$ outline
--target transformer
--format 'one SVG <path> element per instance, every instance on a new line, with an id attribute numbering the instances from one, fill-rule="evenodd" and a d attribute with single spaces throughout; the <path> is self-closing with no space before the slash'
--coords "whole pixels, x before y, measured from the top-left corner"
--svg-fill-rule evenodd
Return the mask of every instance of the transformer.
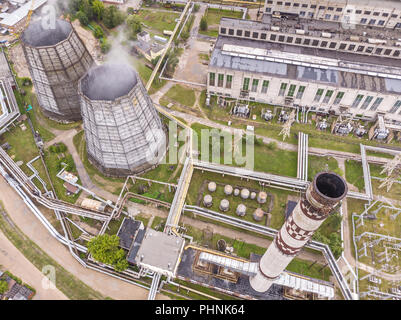
<path id="1" fill-rule="evenodd" d="M 33 82 L 39 104 L 46 116 L 55 120 L 65 122 L 81 120 L 80 102 L 78 91 L 78 80 L 94 65 L 94 61 L 83 43 L 69 22 L 60 19 L 55 21 L 55 28 L 44 28 L 41 20 L 31 23 L 21 36 L 23 50 Z"/>
<path id="2" fill-rule="evenodd" d="M 122 64 L 104 64 L 90 70 L 79 82 L 78 90 L 81 100 L 82 117 L 87 149 L 88 159 L 104 174 L 108 176 L 123 176 L 141 173 L 156 167 L 166 152 L 166 134 L 160 118 L 137 73 L 130 66 Z"/>
<path id="3" fill-rule="evenodd" d="M 265 109 L 263 109 L 261 115 L 262 119 L 266 120 L 264 121 L 269 121 L 273 119 L 273 115 L 271 110 Z"/>
<path id="4" fill-rule="evenodd" d="M 250 111 L 248 105 L 244 105 L 238 104 L 233 108 L 233 115 L 240 117 L 248 118 L 250 114 Z"/>
<path id="5" fill-rule="evenodd" d="M 360 125 L 359 125 L 357 129 L 355 131 L 355 135 L 359 137 L 361 137 L 367 133 L 367 131 L 364 126 Z"/>
<path id="6" fill-rule="evenodd" d="M 280 122 L 284 122 L 288 121 L 289 117 L 289 115 L 286 111 L 282 110 L 279 115 L 278 121 Z"/>
<path id="7" fill-rule="evenodd" d="M 317 128 L 322 131 L 326 130 L 328 126 L 326 119 L 323 119 L 322 121 L 317 124 Z"/>

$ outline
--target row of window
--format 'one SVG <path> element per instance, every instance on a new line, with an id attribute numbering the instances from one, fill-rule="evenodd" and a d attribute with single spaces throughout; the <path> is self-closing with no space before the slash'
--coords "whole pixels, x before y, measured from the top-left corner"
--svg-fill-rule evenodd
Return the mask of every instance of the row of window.
<path id="1" fill-rule="evenodd" d="M 291 7 L 289 6 L 298 7 L 316 9 L 318 5 L 311 4 L 310 6 L 307 4 L 303 4 L 295 2 L 289 2 L 277 1 L 276 5 L 280 6 Z M 380 12 L 376 11 L 366 10 L 357 9 L 356 11 L 355 9 L 355 14 L 371 15 L 376 16 L 389 17 L 390 13 L 386 12 Z M 343 8 L 337 7 L 337 8 L 330 6 L 326 7 L 321 5 L 317 8 L 320 10 L 323 10 L 339 12 L 343 12 Z M 275 2 L 271 0 L 267 0 L 266 4 L 271 5 Z M 391 19 L 392 18 L 397 18 L 398 16 L 397 14 L 391 13 Z M 352 8 L 348 9 L 347 8 L 347 13 L 352 13 L 354 12 Z"/>
<path id="2" fill-rule="evenodd" d="M 391 56 L 395 57 L 399 57 L 401 53 L 401 50 L 397 49 L 387 49 L 378 47 L 374 51 L 374 47 L 370 45 L 357 45 L 353 43 L 345 43 L 325 40 L 319 39 L 305 38 L 273 34 L 270 34 L 269 40 L 272 41 L 283 42 L 283 43 L 303 45 L 317 47 L 327 49 L 339 50 L 362 53 Z M 267 33 L 251 32 L 246 30 L 238 29 L 235 30 L 230 28 L 228 31 L 228 35 L 237 36 L 242 37 L 242 36 L 254 39 L 267 40 Z M 227 28 L 221 26 L 220 30 L 220 34 L 227 34 Z"/>
<path id="3" fill-rule="evenodd" d="M 377 97 L 371 105 L 374 98 L 373 96 L 366 96 L 366 99 L 363 94 L 358 94 L 350 107 L 357 108 L 361 103 L 364 100 L 360 108 L 360 109 L 367 110 L 371 103 L 369 111 L 376 111 L 382 102 L 384 98 Z M 246 77 L 243 79 L 242 90 L 256 93 L 259 92 L 259 83 L 261 83 L 260 93 L 266 94 L 269 86 L 269 81 L 265 80 L 253 79 Z M 295 99 L 302 99 L 306 87 L 301 85 L 297 88 L 295 84 L 281 83 L 278 95 L 279 96 L 295 97 Z M 313 102 L 328 104 L 333 96 L 335 90 L 328 89 L 324 94 L 324 89 L 319 88 L 316 92 Z M 217 87 L 224 87 L 230 89 L 232 88 L 232 75 L 226 75 L 226 82 L 224 86 L 224 74 L 218 74 Z M 332 105 L 338 105 L 344 96 L 345 92 L 340 91 L 336 95 Z M 398 100 L 389 111 L 389 113 L 396 113 L 401 106 L 401 100 Z M 215 73 L 209 73 L 209 86 L 216 86 L 215 77 Z"/>

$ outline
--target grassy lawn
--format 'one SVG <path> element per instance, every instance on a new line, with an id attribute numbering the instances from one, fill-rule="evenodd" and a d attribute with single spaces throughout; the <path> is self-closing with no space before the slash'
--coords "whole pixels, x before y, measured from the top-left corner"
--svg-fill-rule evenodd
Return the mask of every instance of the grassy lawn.
<path id="1" fill-rule="evenodd" d="M 347 182 L 353 185 L 358 188 L 358 191 L 363 192 L 364 190 L 364 181 L 363 170 L 361 162 L 353 160 L 346 160 L 345 163 L 345 175 Z"/>
<path id="2" fill-rule="evenodd" d="M 313 180 L 314 176 L 318 173 L 322 171 L 328 171 L 326 170 L 332 171 L 340 175 L 342 175 L 341 169 L 338 167 L 338 163 L 336 159 L 332 157 L 323 157 L 311 155 L 309 155 L 308 158 L 308 180 L 311 181 Z"/>
<path id="3" fill-rule="evenodd" d="M 96 299 L 103 300 L 107 298 L 102 295 L 88 286 L 72 274 L 66 270 L 48 255 L 35 243 L 28 238 L 15 224 L 11 225 L 9 223 L 1 214 L 0 217 L 0 228 L 6 236 L 14 245 L 38 270 L 42 270 L 44 266 L 52 265 L 56 270 L 56 287 L 66 295 L 70 300 L 92 300 Z"/>
<path id="4" fill-rule="evenodd" d="M 274 144 L 267 145 L 256 139 L 254 146 L 254 155 L 252 159 L 254 160 L 254 170 L 256 171 L 267 172 L 292 177 L 296 177 L 297 173 L 297 153 L 280 149 Z M 198 150 L 202 151 L 201 145 L 202 141 L 202 129 L 210 129 L 212 128 L 199 124 L 194 124 L 191 126 L 198 136 Z M 220 163 L 223 164 L 224 152 L 224 148 L 229 151 L 231 147 L 230 143 L 224 144 L 224 138 L 225 132 L 219 131 L 221 133 L 220 146 Z M 214 151 L 219 146 L 209 143 L 209 157 L 208 161 L 212 161 L 212 147 Z M 242 167 L 246 165 L 246 163 L 236 163 L 235 159 L 233 159 L 232 164 L 227 163 L 227 165 L 232 165 Z M 245 142 L 243 140 L 242 147 L 242 155 L 246 154 Z"/>
<path id="5" fill-rule="evenodd" d="M 163 98 L 165 98 L 166 97 L 179 103 L 182 105 L 192 107 L 195 103 L 196 99 L 194 90 L 189 88 L 187 88 L 177 84 L 178 85 L 175 85 L 167 92 Z"/>
<path id="6" fill-rule="evenodd" d="M 66 190 L 63 186 L 65 182 L 61 179 L 57 177 L 57 173 L 62 169 L 61 164 L 59 165 L 60 160 L 66 162 L 66 159 L 69 159 L 69 162 L 74 163 L 72 157 L 69 153 L 67 149 L 63 152 L 57 153 L 51 152 L 48 148 L 44 154 L 44 159 L 50 175 L 54 187 L 56 192 L 59 199 L 65 201 L 72 203 L 75 203 L 79 197 L 81 190 L 78 194 L 70 196 L 66 194 Z M 75 175 L 79 177 L 75 166 L 68 171 Z M 78 180 L 77 184 L 81 184 L 80 178 Z"/>
<path id="7" fill-rule="evenodd" d="M 141 79 L 145 86 L 150 78 L 153 71 L 153 70 L 147 67 L 145 63 L 150 63 L 143 57 L 139 59 L 137 58 L 133 58 L 133 65 L 135 69 L 138 73 Z M 149 94 L 153 94 L 159 90 L 165 85 L 166 81 L 167 80 L 163 80 L 159 79 L 160 72 L 159 72 L 158 72 L 155 78 L 149 91 Z"/>
<path id="8" fill-rule="evenodd" d="M 135 17 L 149 28 L 162 34 L 164 30 L 173 31 L 176 24 L 175 19 L 178 19 L 180 16 L 180 14 L 175 12 L 163 12 L 159 11 L 141 10 Z"/>
<path id="9" fill-rule="evenodd" d="M 216 37 L 218 36 L 218 26 L 222 17 L 241 18 L 242 18 L 242 12 L 237 11 L 225 10 L 218 9 L 212 8 L 208 8 L 205 14 L 207 19 L 208 26 L 208 30 L 204 31 L 199 30 L 199 33 L 205 35 Z"/>

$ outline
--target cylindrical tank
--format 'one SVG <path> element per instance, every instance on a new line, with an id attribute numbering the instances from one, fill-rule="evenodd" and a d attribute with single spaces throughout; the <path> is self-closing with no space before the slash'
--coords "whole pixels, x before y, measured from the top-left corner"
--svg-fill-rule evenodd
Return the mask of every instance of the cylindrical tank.
<path id="1" fill-rule="evenodd" d="M 233 196 L 238 196 L 240 194 L 240 190 L 237 188 L 235 188 L 233 194 L 235 195 Z"/>
<path id="2" fill-rule="evenodd" d="M 254 200 L 256 197 L 256 192 L 251 192 L 250 197 L 251 200 Z"/>
<path id="3" fill-rule="evenodd" d="M 80 120 L 81 116 L 80 99 L 78 93 L 78 80 L 94 65 L 94 61 L 84 44 L 75 31 L 70 23 L 64 20 L 58 19 L 55 24 L 55 28 L 47 26 L 40 20 L 31 23 L 21 36 L 23 50 L 33 82 L 38 102 L 43 111 L 46 116 L 55 120 L 64 122 Z"/>
<path id="4" fill-rule="evenodd" d="M 264 211 L 260 208 L 258 208 L 254 211 L 253 215 L 253 219 L 258 222 L 262 221 L 264 215 Z"/>
<path id="5" fill-rule="evenodd" d="M 245 216 L 246 212 L 246 206 L 244 204 L 240 204 L 237 206 L 236 213 L 237 215 L 241 217 Z"/>
<path id="6" fill-rule="evenodd" d="M 226 242 L 224 239 L 219 239 L 217 242 L 217 246 L 218 250 L 223 252 L 225 251 L 227 247 L 227 243 Z"/>
<path id="7" fill-rule="evenodd" d="M 233 187 L 230 185 L 225 185 L 224 189 L 224 193 L 227 195 L 231 195 L 233 191 Z"/>
<path id="8" fill-rule="evenodd" d="M 207 207 L 211 207 L 212 205 L 212 196 L 210 195 L 205 195 L 203 201 L 204 206 Z"/>
<path id="9" fill-rule="evenodd" d="M 217 186 L 215 182 L 209 182 L 208 187 L 209 192 L 215 192 L 217 187 Z"/>
<path id="10" fill-rule="evenodd" d="M 250 191 L 247 189 L 245 188 L 241 190 L 241 198 L 244 199 L 248 199 L 250 194 Z"/>
<path id="11" fill-rule="evenodd" d="M 324 221 L 336 208 L 339 203 L 346 195 L 348 190 L 346 181 L 340 176 L 332 172 L 322 172 L 317 174 L 296 206 L 260 260 L 259 265 L 258 272 L 255 276 L 250 278 L 250 283 L 253 289 L 259 292 L 264 292 L 268 290 L 272 284 L 280 275 L 297 254 L 301 251 L 305 244 L 310 240 L 314 233 Z"/>
<path id="12" fill-rule="evenodd" d="M 166 137 L 161 120 L 136 71 L 126 64 L 104 64 L 90 70 L 79 82 L 79 93 L 81 97 L 82 114 L 88 157 L 91 162 L 104 174 L 110 176 L 123 176 L 142 173 L 157 166 L 165 154 L 166 150 Z"/>
<path id="13" fill-rule="evenodd" d="M 220 203 L 220 206 L 219 207 L 221 211 L 225 212 L 229 210 L 229 201 L 226 199 L 222 199 Z"/>
<path id="14" fill-rule="evenodd" d="M 259 192 L 257 199 L 257 201 L 259 204 L 263 204 L 266 203 L 267 199 L 267 193 L 263 191 Z"/>

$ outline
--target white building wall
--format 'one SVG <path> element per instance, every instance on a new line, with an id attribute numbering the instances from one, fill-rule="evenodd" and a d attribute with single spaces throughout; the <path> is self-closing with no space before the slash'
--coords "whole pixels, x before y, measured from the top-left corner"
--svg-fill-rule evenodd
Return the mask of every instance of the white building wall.
<path id="1" fill-rule="evenodd" d="M 241 99 L 240 94 L 243 87 L 244 78 L 250 78 L 249 87 L 249 97 L 245 99 L 268 104 L 281 105 L 285 105 L 285 99 L 291 84 L 297 85 L 293 97 L 293 103 L 302 106 L 321 108 L 325 111 L 332 110 L 338 111 L 340 106 L 350 107 L 349 111 L 357 115 L 362 115 L 367 117 L 374 118 L 377 112 L 389 112 L 397 100 L 401 100 L 401 96 L 398 95 L 345 88 L 341 88 L 325 84 L 274 77 L 239 71 L 222 69 L 218 69 L 211 67 L 208 72 L 215 72 L 215 86 L 211 86 L 208 78 L 208 93 L 212 95 L 220 95 L 237 99 Z M 369 110 L 378 96 L 384 99 L 376 110 L 374 111 Z M 351 107 L 358 94 L 362 94 L 363 98 L 356 109 Z M 401 107 L 396 114 L 388 114 L 392 120 L 401 121 Z M 367 96 L 373 96 L 372 100 L 366 109 L 360 109 Z M 318 103 L 314 101 L 315 96 L 318 89 L 324 89 L 323 94 Z M 259 83 L 257 92 L 251 92 L 253 79 L 258 79 Z M 233 77 L 231 89 L 226 88 L 226 83 L 227 75 L 232 75 Z M 334 91 L 330 99 L 327 103 L 323 103 L 327 90 L 332 90 Z M 339 104 L 333 104 L 339 91 L 345 93 Z M 282 83 L 287 83 L 286 91 L 284 96 L 279 96 L 280 87 Z M 305 86 L 305 90 L 301 99 L 297 99 L 296 96 L 300 86 Z M 269 81 L 267 93 L 261 93 L 263 80 Z M 224 74 L 224 80 L 223 87 L 218 87 L 218 74 Z"/>

